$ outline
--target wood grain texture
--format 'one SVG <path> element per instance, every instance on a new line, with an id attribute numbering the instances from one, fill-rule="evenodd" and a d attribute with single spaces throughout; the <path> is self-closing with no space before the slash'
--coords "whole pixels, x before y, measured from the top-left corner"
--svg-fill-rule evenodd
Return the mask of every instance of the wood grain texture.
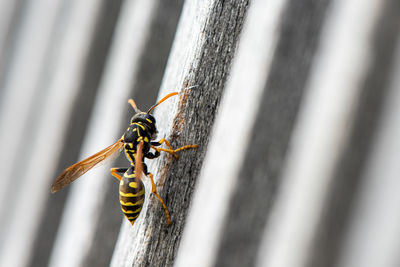
<path id="1" fill-rule="evenodd" d="M 173 48 L 167 68 L 160 96 L 164 96 L 167 92 L 194 85 L 199 86 L 182 92 L 180 98 L 160 106 L 155 113 L 160 134 L 159 138 L 165 137 L 170 140 L 173 147 L 194 143 L 201 145 L 197 150 L 184 151 L 180 153 L 180 159 L 176 161 L 168 156 L 162 156 L 159 160 L 150 162 L 149 168 L 155 175 L 159 191 L 171 213 L 172 225 L 168 227 L 161 207 L 158 201 L 152 195 L 143 208 L 142 213 L 132 229 L 124 222 L 111 266 L 171 266 L 174 261 L 197 176 L 198 176 L 220 100 L 241 29 L 248 2 L 244 1 L 192 1 L 185 4 Z"/>

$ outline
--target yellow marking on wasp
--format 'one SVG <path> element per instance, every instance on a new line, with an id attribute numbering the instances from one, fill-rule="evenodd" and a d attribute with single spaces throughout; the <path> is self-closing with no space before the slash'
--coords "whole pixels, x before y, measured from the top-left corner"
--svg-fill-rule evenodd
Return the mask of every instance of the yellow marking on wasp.
<path id="1" fill-rule="evenodd" d="M 134 166 L 135 158 L 136 157 L 133 157 L 129 156 L 130 162 L 131 160 L 131 165 Z M 135 176 L 134 175 L 134 177 L 135 177 Z"/>
<path id="2" fill-rule="evenodd" d="M 146 128 L 142 125 L 138 123 L 135 123 L 135 125 L 141 127 L 144 131 L 145 129 Z"/>
<path id="3" fill-rule="evenodd" d="M 140 136 L 137 138 L 137 142 L 141 142 L 139 141 L 143 140 L 143 138 L 144 137 Z"/>
<path id="4" fill-rule="evenodd" d="M 153 123 L 150 119 L 146 118 L 147 121 L 151 123 Z"/>
<path id="5" fill-rule="evenodd" d="M 139 207 L 139 208 L 133 211 L 129 210 L 125 210 L 122 208 L 121 208 L 123 212 L 123 213 L 127 214 L 131 214 L 140 212 L 142 208 L 143 207 Z"/>
<path id="6" fill-rule="evenodd" d="M 131 162 L 133 162 L 135 157 L 136 157 L 136 153 L 133 153 L 133 157 L 130 155 L 132 154 L 127 152 L 125 153 L 128 158 Z"/>
<path id="7" fill-rule="evenodd" d="M 135 194 L 133 193 L 125 193 L 121 191 L 119 191 L 121 196 L 128 197 L 136 197 L 144 195 L 145 191 L 143 190 L 141 190 L 141 191 Z"/>
<path id="8" fill-rule="evenodd" d="M 130 147 L 129 148 L 133 149 L 133 144 L 132 143 L 128 143 L 126 144 Z"/>
<path id="9" fill-rule="evenodd" d="M 126 206 L 133 206 L 142 205 L 144 202 L 144 198 L 134 203 L 130 202 L 125 202 L 121 200 L 120 199 L 120 204 Z"/>
<path id="10" fill-rule="evenodd" d="M 138 183 L 134 182 L 130 182 L 129 185 L 129 187 L 134 188 L 138 188 Z"/>
<path id="11" fill-rule="evenodd" d="M 136 177 L 135 173 L 131 173 L 133 174 L 125 174 L 124 176 L 127 178 L 131 178 Z"/>
<path id="12" fill-rule="evenodd" d="M 147 144 L 149 141 L 150 140 L 146 137 L 144 137 L 144 140 Z"/>
<path id="13" fill-rule="evenodd" d="M 138 215 L 134 216 L 128 216 L 130 217 L 126 216 L 128 220 L 129 219 L 130 220 L 137 219 L 140 214 L 140 212 Z"/>

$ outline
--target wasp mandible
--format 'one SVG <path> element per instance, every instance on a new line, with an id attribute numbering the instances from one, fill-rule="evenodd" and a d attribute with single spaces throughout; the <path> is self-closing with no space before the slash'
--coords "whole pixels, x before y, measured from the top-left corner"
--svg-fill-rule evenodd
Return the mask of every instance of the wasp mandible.
<path id="1" fill-rule="evenodd" d="M 128 102 L 136 112 L 132 118 L 129 126 L 121 138 L 111 145 L 97 153 L 65 169 L 58 177 L 52 186 L 51 192 L 54 193 L 71 183 L 101 162 L 108 158 L 115 153 L 124 149 L 126 157 L 130 162 L 130 167 L 124 168 L 111 168 L 111 174 L 120 181 L 119 189 L 121 209 L 123 213 L 132 225 L 140 214 L 145 198 L 145 188 L 142 181 L 143 175 L 148 176 L 150 180 L 152 188 L 152 192 L 160 202 L 165 212 L 168 224 L 171 224 L 170 214 L 163 200 L 157 192 L 152 173 L 148 172 L 147 166 L 144 160 L 145 158 L 152 159 L 159 157 L 161 151 L 167 152 L 178 159 L 177 152 L 186 149 L 195 148 L 199 145 L 187 145 L 173 149 L 168 141 L 163 138 L 158 141 L 153 141 L 157 136 L 156 120 L 151 114 L 154 108 L 169 98 L 178 94 L 176 91 L 167 95 L 150 108 L 147 112 L 143 112 L 138 109 L 132 98 Z M 164 143 L 168 148 L 159 147 Z"/>

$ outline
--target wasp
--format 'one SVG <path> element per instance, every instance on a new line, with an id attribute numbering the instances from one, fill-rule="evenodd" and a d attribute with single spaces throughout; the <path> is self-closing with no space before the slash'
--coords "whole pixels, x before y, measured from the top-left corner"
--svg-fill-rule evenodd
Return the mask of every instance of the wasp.
<path id="1" fill-rule="evenodd" d="M 154 108 L 169 98 L 179 93 L 174 92 L 167 95 L 154 105 L 146 112 L 143 112 L 137 108 L 136 103 L 131 99 L 127 100 L 135 112 L 128 127 L 122 137 L 113 144 L 93 155 L 65 169 L 58 177 L 52 185 L 51 192 L 54 193 L 71 183 L 98 164 L 120 151 L 124 150 L 126 157 L 130 163 L 130 166 L 126 168 L 111 168 L 110 173 L 119 180 L 119 190 L 121 210 L 132 226 L 140 214 L 145 198 L 145 188 L 142 180 L 144 175 L 149 177 L 152 188 L 152 192 L 160 202 L 164 210 L 167 220 L 168 225 L 171 224 L 170 214 L 163 200 L 157 192 L 152 173 L 148 172 L 147 164 L 144 162 L 145 158 L 152 159 L 159 157 L 161 151 L 166 152 L 178 159 L 177 151 L 198 147 L 198 145 L 187 145 L 173 149 L 168 141 L 163 138 L 158 141 L 154 141 L 157 136 L 156 120 L 151 114 Z M 164 143 L 168 148 L 159 147 Z"/>

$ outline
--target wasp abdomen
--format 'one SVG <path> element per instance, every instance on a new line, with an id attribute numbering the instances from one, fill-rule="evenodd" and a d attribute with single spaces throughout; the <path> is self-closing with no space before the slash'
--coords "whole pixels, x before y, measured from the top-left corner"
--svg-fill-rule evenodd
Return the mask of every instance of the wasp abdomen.
<path id="1" fill-rule="evenodd" d="M 130 167 L 124 174 L 120 182 L 120 186 L 119 188 L 121 209 L 125 216 L 130 222 L 133 226 L 133 224 L 139 215 L 143 205 L 145 197 L 145 190 L 144 185 L 141 180 L 136 178 L 134 171 L 134 167 Z"/>

